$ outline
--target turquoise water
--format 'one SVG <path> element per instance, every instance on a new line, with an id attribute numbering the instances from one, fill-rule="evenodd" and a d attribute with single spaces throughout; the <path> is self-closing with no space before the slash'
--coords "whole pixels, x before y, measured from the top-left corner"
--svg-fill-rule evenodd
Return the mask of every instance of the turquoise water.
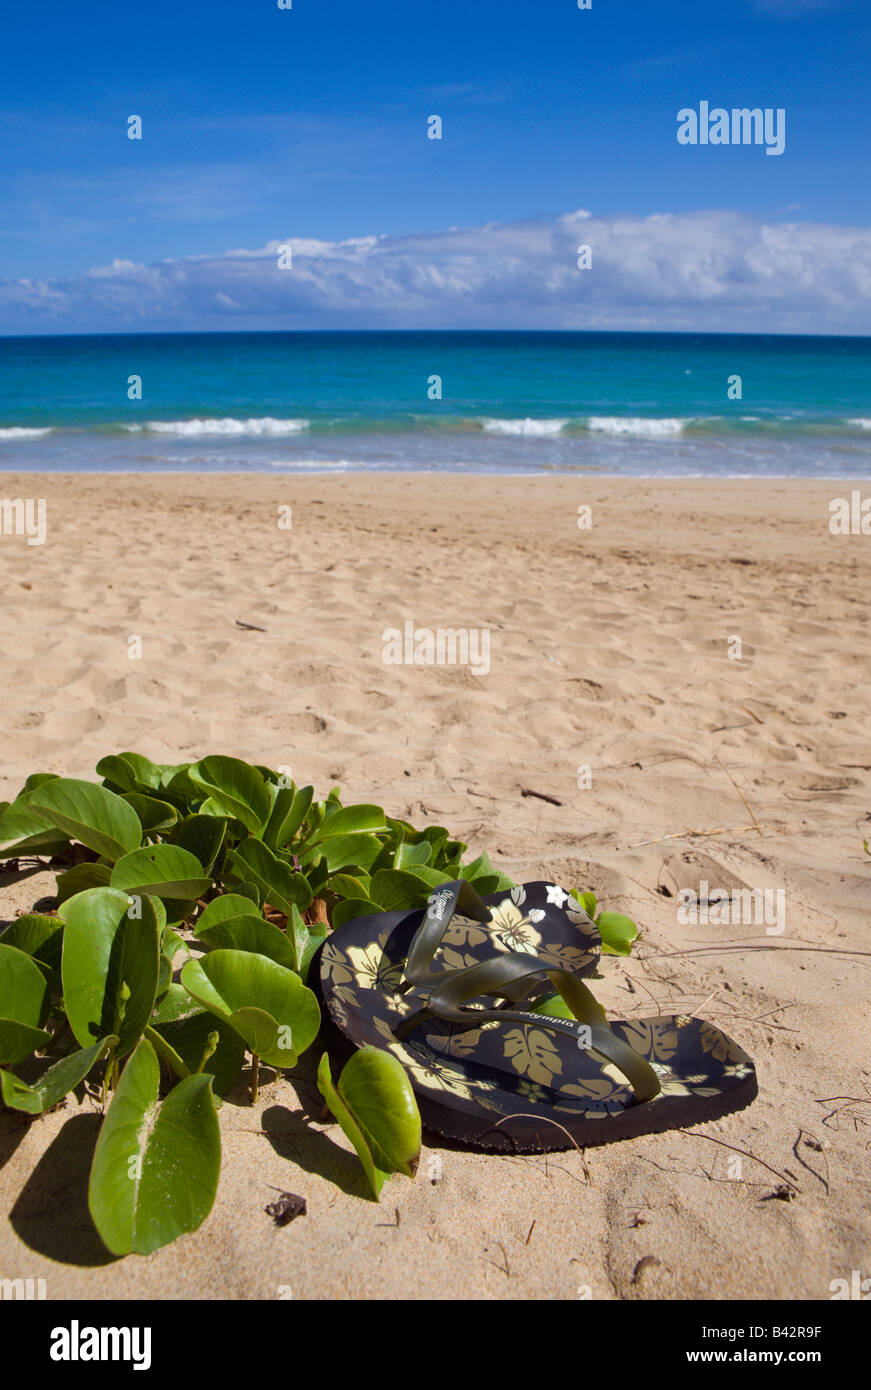
<path id="1" fill-rule="evenodd" d="M 329 468 L 529 472 L 576 470 L 635 475 L 796 476 L 871 477 L 871 339 L 679 334 L 406 332 L 400 333 L 242 333 L 0 338 L 0 467 L 54 470 L 245 470 Z M 142 399 L 128 399 L 128 381 L 140 377 Z M 741 398 L 729 399 L 729 380 L 741 377 Z"/>

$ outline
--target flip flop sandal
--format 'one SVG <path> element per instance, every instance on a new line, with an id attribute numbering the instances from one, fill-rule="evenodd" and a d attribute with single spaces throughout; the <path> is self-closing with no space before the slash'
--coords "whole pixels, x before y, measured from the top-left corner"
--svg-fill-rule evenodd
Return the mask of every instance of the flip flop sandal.
<path id="1" fill-rule="evenodd" d="M 747 1054 L 714 1025 L 694 1017 L 670 1016 L 610 1021 L 579 975 L 590 972 L 582 949 L 580 971 L 567 966 L 565 952 L 536 942 L 537 951 L 516 949 L 501 937 L 499 905 L 481 899 L 469 883 L 458 881 L 439 886 L 424 910 L 386 912 L 353 919 L 329 935 L 314 961 L 309 980 L 324 1005 L 322 1036 L 342 1055 L 367 1044 L 391 1051 L 408 1070 L 426 1130 L 476 1147 L 521 1152 L 583 1147 L 708 1121 L 746 1107 L 757 1095 L 756 1069 Z M 563 999 L 574 1018 L 532 1011 Z M 514 906 L 526 909 L 549 885 L 534 884 Z M 534 925 L 549 939 L 543 918 Z"/>

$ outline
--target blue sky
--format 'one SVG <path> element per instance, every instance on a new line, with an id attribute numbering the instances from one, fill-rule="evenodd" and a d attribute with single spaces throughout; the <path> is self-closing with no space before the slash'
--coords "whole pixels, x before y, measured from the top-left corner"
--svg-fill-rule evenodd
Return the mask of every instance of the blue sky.
<path id="1" fill-rule="evenodd" d="M 0 200 L 0 332 L 200 327 L 405 326 L 400 301 L 414 255 L 426 256 L 431 235 L 476 228 L 475 248 L 463 254 L 487 258 L 487 226 L 559 229 L 559 218 L 580 208 L 591 211 L 617 275 L 615 228 L 636 228 L 654 213 L 674 217 L 690 238 L 702 212 L 724 215 L 724 242 L 704 243 L 724 279 L 719 295 L 725 325 L 729 282 L 770 281 L 771 267 L 755 268 L 748 244 L 772 229 L 804 225 L 805 248 L 796 293 L 811 273 L 806 315 L 816 315 L 829 280 L 827 327 L 861 332 L 855 301 L 865 279 L 830 285 L 847 244 L 835 229 L 866 229 L 871 223 L 867 112 L 871 109 L 871 11 L 866 0 L 593 0 L 593 9 L 579 12 L 575 0 L 293 0 L 293 10 L 279 11 L 275 0 L 212 0 L 206 7 L 146 0 L 142 7 L 92 1 L 83 9 L 58 2 L 8 7 L 5 16 L 0 148 L 5 196 Z M 788 145 L 780 157 L 757 148 L 681 148 L 675 139 L 676 112 L 703 99 L 723 105 L 785 107 Z M 250 280 L 240 274 L 238 252 L 271 259 L 265 248 L 290 240 L 301 267 L 339 263 L 330 288 L 283 283 L 279 309 L 249 264 Z M 459 287 L 445 269 L 429 295 L 434 318 L 474 327 L 499 322 L 487 300 L 475 300 L 475 285 L 487 278 L 489 296 L 499 298 L 492 276 Z M 371 269 L 359 273 L 359 255 L 337 251 L 348 239 L 383 238 L 403 253 L 405 276 L 384 278 L 382 303 L 374 292 Z M 610 283 L 632 327 L 646 312 L 633 288 Z M 445 123 L 441 142 L 426 140 L 426 116 L 437 112 Z M 411 311 L 426 326 L 426 293 L 420 275 Z M 676 269 L 685 302 L 678 312 L 692 319 L 693 289 Z M 126 139 L 129 114 L 142 115 L 142 142 Z M 731 260 L 735 226 L 743 227 L 742 251 Z M 865 275 L 866 241 L 852 243 Z M 542 256 L 540 239 L 521 254 Z"/>

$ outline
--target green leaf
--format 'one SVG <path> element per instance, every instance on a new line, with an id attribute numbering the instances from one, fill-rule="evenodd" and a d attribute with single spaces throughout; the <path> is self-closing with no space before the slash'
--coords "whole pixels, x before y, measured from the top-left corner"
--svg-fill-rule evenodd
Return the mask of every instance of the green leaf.
<path id="1" fill-rule="evenodd" d="M 307 844 L 312 845 L 326 838 L 386 829 L 386 824 L 383 810 L 379 807 L 367 804 L 358 804 L 343 808 L 328 816 L 310 838 Z"/>
<path id="2" fill-rule="evenodd" d="M 468 881 L 472 882 L 481 877 L 493 875 L 494 871 L 488 855 L 485 851 L 476 859 L 466 866 L 461 867 L 459 877 Z"/>
<path id="3" fill-rule="evenodd" d="M 333 1084 L 331 1078 L 328 1054 L 324 1052 L 319 1065 L 317 1079 L 318 1087 L 328 1107 L 353 1146 L 362 1164 L 367 1181 L 376 1201 L 379 1200 L 382 1187 L 390 1175 L 388 1171 L 378 1169 L 375 1164 L 364 1134 Z"/>
<path id="4" fill-rule="evenodd" d="M 421 1121 L 411 1082 L 405 1069 L 396 1057 L 385 1050 L 365 1045 L 353 1054 L 343 1069 L 338 1086 L 341 1095 L 364 1134 L 377 1166 L 413 1177 L 422 1142 Z"/>
<path id="5" fill-rule="evenodd" d="M 570 890 L 570 896 L 575 899 L 591 919 L 595 920 L 596 907 L 597 905 L 595 892 L 590 891 L 582 892 L 576 889 Z"/>
<path id="6" fill-rule="evenodd" d="M 102 1241 L 113 1254 L 149 1254 L 202 1224 L 214 1203 L 220 1168 L 220 1136 L 210 1074 L 193 1075 L 178 1083 L 158 1108 L 159 1066 L 153 1046 L 143 1038 L 126 1064 L 97 1141 L 89 1182 L 89 1209 Z"/>
<path id="7" fill-rule="evenodd" d="M 365 899 L 350 898 L 342 900 L 332 910 L 332 928 L 336 930 L 355 918 L 381 912 L 383 909 L 377 904 Z"/>
<path id="8" fill-rule="evenodd" d="M 197 1008 L 191 1009 L 192 999 L 185 993 L 188 1012 L 177 1019 L 153 1025 L 154 1029 L 174 1050 L 193 1074 L 201 1070 L 214 1078 L 214 1092 L 220 1096 L 226 1096 L 237 1083 L 244 1062 L 246 1043 L 236 1030 L 207 1010 Z M 209 1037 L 215 1031 L 218 1035 L 218 1045 L 200 1068 Z"/>
<path id="9" fill-rule="evenodd" d="M 22 789 L 23 792 L 28 792 L 48 781 L 54 780 L 59 775 L 54 773 L 41 773 L 37 772 L 29 775 L 26 780 Z"/>
<path id="10" fill-rule="evenodd" d="M 153 835 L 171 830 L 176 824 L 179 818 L 179 813 L 175 807 L 164 801 L 138 793 L 122 793 L 122 799 L 134 809 L 140 821 L 145 835 Z"/>
<path id="11" fill-rule="evenodd" d="M 414 870 L 414 875 L 425 883 L 431 889 L 447 882 L 456 881 L 457 873 L 451 873 L 424 865 L 417 865 Z"/>
<path id="12" fill-rule="evenodd" d="M 268 825 L 264 834 L 264 841 L 273 849 L 279 849 L 291 842 L 304 820 L 311 806 L 313 795 L 313 788 L 309 786 L 295 791 L 291 788 L 279 788 Z"/>
<path id="13" fill-rule="evenodd" d="M 189 767 L 188 775 L 191 781 L 202 790 L 221 814 L 237 819 L 254 835 L 261 835 L 271 816 L 273 797 L 267 784 L 259 773 L 250 765 L 238 759 L 212 755 Z"/>
<path id="14" fill-rule="evenodd" d="M 204 872 L 208 873 L 212 870 L 225 838 L 227 826 L 225 821 L 201 814 L 196 814 L 187 817 L 176 826 L 170 837 L 171 843 L 193 854 L 203 867 Z"/>
<path id="15" fill-rule="evenodd" d="M 326 838 L 308 851 L 304 856 L 300 856 L 304 863 L 310 862 L 316 854 L 322 854 L 330 873 L 342 870 L 361 869 L 367 874 L 383 849 L 381 843 L 374 835 L 359 833 Z"/>
<path id="16" fill-rule="evenodd" d="M 320 1025 L 320 1010 L 315 996 L 293 972 L 262 955 L 231 949 L 221 949 L 186 964 L 181 971 L 181 982 L 194 998 L 237 1030 L 251 1049 L 269 1065 L 284 1068 L 295 1066 L 298 1055 L 311 1045 Z"/>
<path id="17" fill-rule="evenodd" d="M 534 1005 L 530 1006 L 528 1011 L 546 1016 L 564 1018 L 575 1021 L 575 1016 L 563 998 L 558 994 L 550 996 Z"/>
<path id="18" fill-rule="evenodd" d="M 132 807 L 118 796 L 99 785 L 74 779 L 55 778 L 39 787 L 31 794 L 31 805 L 36 812 L 49 818 L 58 829 L 113 862 L 125 853 L 139 846 L 142 838 L 142 825 Z"/>
<path id="19" fill-rule="evenodd" d="M 198 1011 L 197 1006 L 188 992 L 180 983 L 174 981 L 169 986 L 166 992 L 156 1003 L 150 1019 L 150 1026 L 156 1028 Z"/>
<path id="20" fill-rule="evenodd" d="M 331 876 L 328 885 L 329 891 L 336 894 L 341 898 L 358 897 L 368 897 L 370 882 L 369 876 L 361 873 L 358 877 L 346 874 L 336 874 Z"/>
<path id="21" fill-rule="evenodd" d="M 172 962 L 179 951 L 183 951 L 190 957 L 190 948 L 187 940 L 165 925 L 161 933 L 161 953 Z M 160 899 L 154 899 L 154 903 L 160 903 Z"/>
<path id="22" fill-rule="evenodd" d="M 108 886 L 112 869 L 107 864 L 83 862 L 56 876 L 56 895 L 59 909 L 70 897 L 91 887 Z"/>
<path id="23" fill-rule="evenodd" d="M 7 1071 L 0 1071 L 0 1083 L 3 1101 L 11 1108 L 33 1115 L 43 1113 L 55 1105 L 84 1080 L 94 1065 L 119 1039 L 111 1034 L 90 1047 L 66 1056 L 49 1068 L 34 1085 L 28 1085 Z"/>
<path id="24" fill-rule="evenodd" d="M 299 964 L 297 968 L 302 980 L 306 983 L 309 966 L 314 955 L 328 933 L 327 924 L 320 923 L 307 927 L 295 906 L 287 925 L 288 936 L 293 939 Z"/>
<path id="25" fill-rule="evenodd" d="M 370 896 L 385 911 L 424 906 L 427 902 L 431 892 L 431 886 L 415 874 L 400 870 L 390 869 L 376 871 L 371 881 Z"/>
<path id="26" fill-rule="evenodd" d="M 0 944 L 16 948 L 54 972 L 60 969 L 63 934 L 63 923 L 58 917 L 39 914 L 26 914 L 13 920 L 0 937 Z"/>
<path id="27" fill-rule="evenodd" d="M 491 874 L 480 874 L 472 881 L 477 892 L 482 896 L 495 892 L 500 888 L 500 875 L 493 873 Z"/>
<path id="28" fill-rule="evenodd" d="M 630 955 L 632 942 L 639 936 L 637 925 L 626 915 L 614 912 L 602 912 L 595 921 L 602 940 L 602 953 L 626 956 Z"/>
<path id="29" fill-rule="evenodd" d="M 168 1070 L 175 1079 L 184 1079 L 191 1074 L 191 1070 L 165 1037 L 150 1024 L 145 1029 L 143 1036 L 153 1047 L 159 1059 L 163 1061 Z"/>
<path id="30" fill-rule="evenodd" d="M 215 898 L 208 904 L 197 920 L 195 929 L 199 931 L 208 929 L 219 922 L 226 921 L 239 916 L 252 916 L 258 920 L 262 920 L 258 906 L 247 896 L 235 893 L 226 893 Z"/>
<path id="31" fill-rule="evenodd" d="M 106 756 L 97 763 L 95 772 L 105 780 L 113 784 L 124 792 L 138 792 L 146 795 L 161 788 L 161 769 L 143 755 L 131 752 L 125 752 L 120 754 Z"/>
<path id="32" fill-rule="evenodd" d="M 394 867 L 400 869 L 414 869 L 419 866 L 429 866 L 434 849 L 430 842 L 423 840 L 418 843 L 412 843 L 404 842 L 399 844 L 394 855 Z"/>
<path id="33" fill-rule="evenodd" d="M 357 1152 L 376 1201 L 389 1172 L 399 1171 L 410 1177 L 414 1175 L 421 1146 L 421 1120 L 409 1078 L 399 1061 L 388 1052 L 367 1045 L 356 1052 L 344 1067 L 337 1087 L 332 1084 L 328 1055 L 324 1052 L 318 1070 L 318 1086 L 331 1111 Z"/>
<path id="34" fill-rule="evenodd" d="M 64 919 L 66 924 L 62 957 L 62 974 L 65 1006 L 72 1031 L 82 1047 L 91 1045 L 94 1040 L 110 1033 L 119 1035 L 118 1056 L 123 1056 L 136 1044 L 149 1020 L 156 996 L 159 976 L 159 923 L 153 904 L 147 896 L 141 897 L 141 917 L 131 916 L 128 894 L 112 888 L 92 888 L 77 895 L 65 904 Z"/>
<path id="35" fill-rule="evenodd" d="M 41 1027 L 48 1008 L 48 991 L 46 981 L 39 967 L 29 955 L 11 945 L 0 944 L 0 1065 L 13 1065 L 29 1055 L 35 1049 L 46 1046 L 52 1035 Z"/>
<path id="36" fill-rule="evenodd" d="M 216 922 L 205 928 L 198 924 L 196 928 L 197 938 L 210 948 L 225 948 L 252 952 L 263 955 L 292 970 L 298 969 L 299 962 L 294 945 L 278 927 L 262 918 L 246 914 Z"/>
<path id="37" fill-rule="evenodd" d="M 70 839 L 62 834 L 48 816 L 30 808 L 30 792 L 22 794 L 0 813 L 0 857 L 6 858 L 25 853 L 38 853 L 50 855 L 65 849 Z"/>
<path id="38" fill-rule="evenodd" d="M 446 828 L 439 826 L 431 826 L 425 828 L 422 833 L 423 838 L 429 842 L 433 847 L 433 856 L 430 863 L 436 864 L 436 858 L 442 851 L 449 838 L 449 833 Z"/>
<path id="39" fill-rule="evenodd" d="M 110 881 L 111 887 L 129 893 L 148 894 L 164 899 L 194 900 L 210 889 L 213 881 L 204 874 L 201 863 L 189 852 L 175 845 L 157 844 L 142 847 L 120 858 L 113 868 Z"/>
<path id="40" fill-rule="evenodd" d="M 47 1030 L 0 1016 L 0 1065 L 14 1065 L 35 1051 L 47 1047 L 52 1040 L 52 1034 Z"/>
<path id="41" fill-rule="evenodd" d="M 285 861 L 278 858 L 263 842 L 252 837 L 245 840 L 238 848 L 231 851 L 229 857 L 235 873 L 245 880 L 254 882 L 261 894 L 263 901 L 267 901 L 282 912 L 289 916 L 292 903 L 304 910 L 312 900 L 312 892 L 304 875 L 293 871 Z"/>

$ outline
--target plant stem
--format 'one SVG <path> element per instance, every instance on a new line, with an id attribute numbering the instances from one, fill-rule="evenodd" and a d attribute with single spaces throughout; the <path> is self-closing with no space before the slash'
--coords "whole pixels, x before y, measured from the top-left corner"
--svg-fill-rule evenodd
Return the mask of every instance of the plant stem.
<path id="1" fill-rule="evenodd" d="M 207 1037 L 202 1056 L 197 1070 L 197 1074 L 202 1073 L 206 1063 L 215 1052 L 219 1043 L 219 1035 L 217 1031 L 212 1031 Z"/>
<path id="2" fill-rule="evenodd" d="M 154 1028 L 149 1025 L 145 1028 L 144 1035 L 148 1040 L 173 1073 L 180 1079 L 184 1079 L 190 1075 L 190 1070 L 178 1054 Z"/>
<path id="3" fill-rule="evenodd" d="M 251 1086 L 252 1090 L 251 1101 L 252 1105 L 257 1103 L 259 1091 L 259 1057 L 257 1053 L 252 1053 Z"/>
<path id="4" fill-rule="evenodd" d="M 101 1107 L 105 1108 L 108 1095 L 108 1091 L 115 1060 L 115 1050 L 113 1046 L 107 1054 L 103 1078 L 100 1101 Z"/>

